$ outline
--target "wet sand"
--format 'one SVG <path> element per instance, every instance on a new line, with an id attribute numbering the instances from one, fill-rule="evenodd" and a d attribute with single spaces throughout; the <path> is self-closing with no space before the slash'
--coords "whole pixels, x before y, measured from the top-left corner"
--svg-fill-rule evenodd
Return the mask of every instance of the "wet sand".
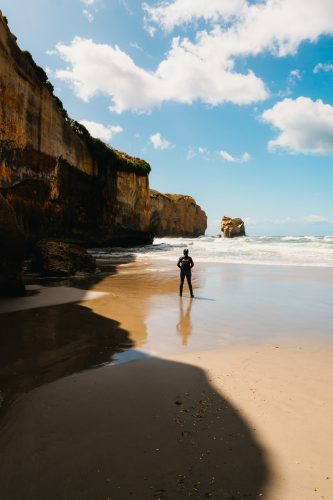
<path id="1" fill-rule="evenodd" d="M 213 498 L 218 499 L 264 498 L 278 500 L 333 498 L 333 446 L 331 389 L 333 380 L 332 297 L 333 272 L 329 269 L 292 268 L 232 265 L 200 265 L 194 275 L 195 300 L 191 301 L 187 294 L 181 299 L 177 296 L 178 274 L 162 262 L 131 262 L 119 267 L 117 273 L 84 283 L 84 289 L 103 294 L 87 296 L 83 289 L 81 300 L 70 302 L 64 291 L 60 294 L 68 300 L 53 306 L 47 302 L 43 308 L 31 295 L 32 306 L 13 313 L 13 307 L 0 316 L 1 352 L 0 391 L 5 402 L 0 421 L 0 471 L 1 499 L 141 499 Z"/>

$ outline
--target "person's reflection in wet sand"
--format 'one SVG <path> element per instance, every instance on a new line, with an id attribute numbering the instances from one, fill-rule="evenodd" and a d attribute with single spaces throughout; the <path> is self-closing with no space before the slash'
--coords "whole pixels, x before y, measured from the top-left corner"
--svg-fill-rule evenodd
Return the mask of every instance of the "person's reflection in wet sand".
<path id="1" fill-rule="evenodd" d="M 2 387 L 13 397 L 0 417 L 0 500 L 97 500 L 109 498 L 113 500 L 182 500 L 187 498 L 225 500 L 257 499 L 265 494 L 264 489 L 271 476 L 265 448 L 232 401 L 215 388 L 203 369 L 187 363 L 147 356 L 127 363 L 109 365 L 113 354 L 132 345 L 129 332 L 123 329 L 120 322 L 104 317 L 81 305 L 71 304 L 62 306 L 32 310 L 16 317 L 19 325 L 15 331 L 13 315 L 2 315 L 0 333 Z M 100 363 L 106 366 L 83 370 Z"/>
<path id="2" fill-rule="evenodd" d="M 182 345 L 186 346 L 188 344 L 188 340 L 192 332 L 191 311 L 193 302 L 192 297 L 187 306 L 185 314 L 184 311 L 184 307 L 183 300 L 184 299 L 180 298 L 179 323 L 175 326 L 182 340 Z"/>

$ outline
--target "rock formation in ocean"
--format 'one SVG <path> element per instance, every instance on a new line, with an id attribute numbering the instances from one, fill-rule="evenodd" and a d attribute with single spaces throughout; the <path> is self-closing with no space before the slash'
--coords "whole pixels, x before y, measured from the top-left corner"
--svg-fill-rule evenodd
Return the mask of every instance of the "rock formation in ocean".
<path id="1" fill-rule="evenodd" d="M 23 282 L 23 267 L 25 252 L 25 236 L 19 228 L 14 210 L 0 193 L 0 297 L 7 296 L 17 296 L 25 294 L 25 288 Z"/>
<path id="2" fill-rule="evenodd" d="M 198 206 L 193 198 L 185 195 L 165 194 L 160 193 L 154 190 L 150 190 L 151 202 L 151 229 L 154 235 L 160 237 L 168 236 L 175 237 L 196 237 L 204 234 L 207 227 L 207 217 L 204 211 Z"/>
<path id="3" fill-rule="evenodd" d="M 0 14 L 0 191 L 14 208 L 19 222 L 30 240 L 34 242 L 42 238 L 55 237 L 88 245 L 143 244 L 151 242 L 150 223 L 149 165 L 144 161 L 116 151 L 99 140 L 92 138 L 87 130 L 80 124 L 69 118 L 60 101 L 53 93 L 53 88 L 43 69 L 36 65 L 29 53 L 21 51 L 9 29 L 5 18 Z"/>
<path id="4" fill-rule="evenodd" d="M 240 218 L 232 218 L 224 216 L 221 221 L 221 230 L 226 238 L 232 238 L 241 236 L 245 236 L 245 226 L 243 220 Z"/>
<path id="5" fill-rule="evenodd" d="M 41 273 L 46 276 L 69 276 L 79 272 L 94 273 L 96 270 L 96 259 L 84 249 L 77 245 L 64 242 L 45 240 L 40 240 L 33 249 L 32 270 Z"/>

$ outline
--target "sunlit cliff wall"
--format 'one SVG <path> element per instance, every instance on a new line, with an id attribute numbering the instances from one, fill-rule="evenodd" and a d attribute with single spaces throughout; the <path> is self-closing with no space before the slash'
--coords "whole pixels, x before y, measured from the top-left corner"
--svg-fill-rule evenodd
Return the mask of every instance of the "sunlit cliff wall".
<path id="1" fill-rule="evenodd" d="M 52 85 L 45 80 L 46 75 L 34 62 L 29 54 L 21 52 L 0 11 L 0 191 L 14 207 L 19 222 L 31 241 L 48 236 L 63 238 L 91 245 L 147 243 L 151 242 L 150 225 L 150 212 L 151 206 L 148 175 L 151 167 L 145 162 L 116 151 L 95 140 L 78 124 L 69 119 L 59 100 L 53 94 Z"/>
<path id="2" fill-rule="evenodd" d="M 180 237 L 196 237 L 204 234 L 207 227 L 207 217 L 204 211 L 198 206 L 193 198 L 185 195 L 165 194 L 160 193 L 151 189 L 152 216 L 151 217 L 152 230 L 156 236 L 163 237 L 163 236 Z"/>

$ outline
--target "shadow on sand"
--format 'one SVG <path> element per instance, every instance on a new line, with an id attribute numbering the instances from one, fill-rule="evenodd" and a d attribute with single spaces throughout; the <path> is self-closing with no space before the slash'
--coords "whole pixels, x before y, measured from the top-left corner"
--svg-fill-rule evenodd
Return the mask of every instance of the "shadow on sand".
<path id="1" fill-rule="evenodd" d="M 1 380 L 7 380 L 7 390 L 18 397 L 7 409 L 0 422 L 0 444 L 1 456 L 0 479 L 2 500 L 71 500 L 176 499 L 186 498 L 239 499 L 256 498 L 262 493 L 269 476 L 264 450 L 234 406 L 212 387 L 204 371 L 191 365 L 154 358 L 82 371 L 86 368 L 109 361 L 117 350 L 131 345 L 128 333 L 114 321 L 95 314 L 85 307 L 74 304 L 31 311 L 28 329 L 27 314 L 20 320 L 20 313 L 15 314 L 16 321 L 11 330 L 11 338 L 1 339 Z M 13 315 L 9 314 L 0 321 L 13 321 Z"/>
<path id="2" fill-rule="evenodd" d="M 62 377 L 87 369 L 111 362 L 115 354 L 133 347 L 133 341 L 129 339 L 128 332 L 120 327 L 119 322 L 96 315 L 89 308 L 76 304 L 86 297 L 87 291 L 105 277 L 117 274 L 119 264 L 127 264 L 134 261 L 134 256 L 130 254 L 114 261 L 99 259 L 98 266 L 101 272 L 88 276 L 61 278 L 44 278 L 39 275 L 28 275 L 26 279 L 27 283 L 33 282 L 37 290 L 23 297 L 0 300 L 0 416 L 17 396 L 41 385 L 52 382 Z M 42 283 L 44 288 L 40 289 L 35 283 Z"/>
<path id="3" fill-rule="evenodd" d="M 41 385 L 54 381 L 62 377 L 93 367 L 99 366 L 110 362 L 114 355 L 132 347 L 133 343 L 129 338 L 127 332 L 119 327 L 119 322 L 99 316 L 96 322 L 96 316 L 90 309 L 76 304 L 65 304 L 57 306 L 45 307 L 0 315 L 1 332 L 0 337 L 0 404 L 2 411 L 19 395 Z"/>
<path id="4" fill-rule="evenodd" d="M 212 387 L 204 371 L 188 364 L 148 357 L 134 350 L 129 334 L 118 322 L 96 314 L 86 306 L 70 303 L 0 315 L 0 402 L 2 409 L 0 424 L 0 470 L 1 500 L 124 500 L 177 499 L 188 498 L 225 500 L 259 498 L 270 476 L 265 451 L 235 407 Z M 191 333 L 191 301 L 184 310 L 182 303 L 177 330 L 185 345 Z M 129 349 L 130 358 L 141 358 L 127 363 L 110 365 L 116 354 Z M 88 279 L 81 287 L 89 290 L 93 280 Z M 78 285 L 71 281 L 61 285 Z M 103 275 L 94 277 L 96 283 Z"/>

